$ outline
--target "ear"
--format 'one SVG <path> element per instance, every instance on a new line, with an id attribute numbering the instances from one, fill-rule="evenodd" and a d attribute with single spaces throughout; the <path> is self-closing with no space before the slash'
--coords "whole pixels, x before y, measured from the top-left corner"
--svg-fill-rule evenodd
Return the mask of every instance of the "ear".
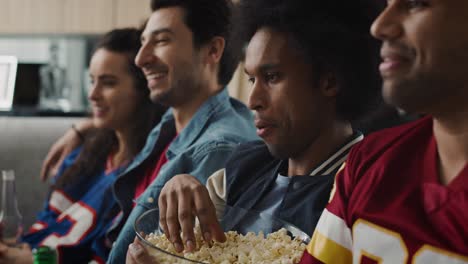
<path id="1" fill-rule="evenodd" d="M 206 63 L 213 64 L 218 64 L 221 59 L 225 46 L 225 39 L 222 37 L 216 36 L 218 37 L 213 37 L 210 42 L 207 46 L 207 50 Z"/>
<path id="2" fill-rule="evenodd" d="M 327 97 L 336 97 L 338 93 L 338 87 L 336 77 L 332 74 L 326 74 L 328 75 L 323 76 L 320 81 L 320 89 L 323 95 Z"/>

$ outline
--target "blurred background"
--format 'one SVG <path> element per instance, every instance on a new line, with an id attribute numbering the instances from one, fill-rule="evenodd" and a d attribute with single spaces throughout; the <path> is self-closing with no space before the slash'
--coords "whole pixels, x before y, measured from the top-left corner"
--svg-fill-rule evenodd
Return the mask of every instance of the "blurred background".
<path id="1" fill-rule="evenodd" d="M 112 29 L 117 28 L 141 25 L 150 14 L 149 0 L 0 0 L 0 169 L 15 169 L 19 208 L 24 217 L 25 229 L 30 226 L 47 193 L 47 184 L 41 183 L 39 177 L 41 164 L 51 144 L 71 126 L 87 114 L 88 63 L 96 40 L 102 34 Z M 247 80 L 243 72 L 238 70 L 228 87 L 231 95 L 245 102 L 248 95 L 246 87 Z"/>

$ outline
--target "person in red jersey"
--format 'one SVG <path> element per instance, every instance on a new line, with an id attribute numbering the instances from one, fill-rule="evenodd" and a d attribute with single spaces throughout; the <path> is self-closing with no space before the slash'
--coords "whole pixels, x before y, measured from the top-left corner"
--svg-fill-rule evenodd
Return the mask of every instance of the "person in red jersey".
<path id="1" fill-rule="evenodd" d="M 347 161 L 337 177 L 331 200 L 320 219 L 311 241 L 300 263 L 445 263 L 468 263 L 468 105 L 466 101 L 468 97 L 468 28 L 464 25 L 468 25 L 468 0 L 420 0 L 408 1 L 394 0 L 388 2 L 386 8 L 374 22 L 371 31 L 372 35 L 382 41 L 380 70 L 383 81 L 383 96 L 387 102 L 408 112 L 427 114 L 422 119 L 403 126 L 382 131 L 368 137 L 351 151 Z"/>

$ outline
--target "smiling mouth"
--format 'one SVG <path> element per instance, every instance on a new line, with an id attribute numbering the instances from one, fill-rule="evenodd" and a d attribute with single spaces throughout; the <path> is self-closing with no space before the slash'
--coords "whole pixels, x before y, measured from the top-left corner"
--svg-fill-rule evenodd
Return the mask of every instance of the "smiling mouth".
<path id="1" fill-rule="evenodd" d="M 393 74 L 400 70 L 404 67 L 409 65 L 410 59 L 402 56 L 394 55 L 390 55 L 388 56 L 384 56 L 383 55 L 381 64 L 379 66 L 379 70 L 383 78 L 384 77 L 388 77 Z"/>
<path id="2" fill-rule="evenodd" d="M 167 74 L 167 72 L 157 72 L 159 73 L 155 73 L 147 74 L 146 77 L 148 81 L 151 80 L 156 79 L 160 79 L 164 78 Z"/>
<path id="3" fill-rule="evenodd" d="M 387 57 L 386 59 L 385 57 L 379 67 L 379 70 L 382 72 L 388 71 L 396 68 L 401 64 L 401 60 L 400 60 L 396 58 L 389 58 Z"/>
<path id="4" fill-rule="evenodd" d="M 159 82 L 160 82 L 166 78 L 167 76 L 167 72 L 156 72 L 158 73 L 154 73 L 146 74 L 146 78 L 148 83 L 148 87 L 151 88 L 153 88 L 157 86 Z"/>
<path id="5" fill-rule="evenodd" d="M 105 113 L 106 111 L 107 110 L 101 107 L 94 107 L 93 110 L 93 115 L 96 117 L 102 117 Z"/>
<path id="6" fill-rule="evenodd" d="M 148 74 L 147 73 L 146 78 L 148 82 L 154 81 L 158 81 L 163 79 L 167 76 L 167 72 L 157 72 L 159 73 L 154 73 Z"/>
<path id="7" fill-rule="evenodd" d="M 417 53 L 406 45 L 399 43 L 384 43 L 381 49 L 380 54 L 382 61 L 379 66 L 379 70 L 382 77 L 390 77 L 393 73 L 394 75 L 397 71 L 401 71 L 404 67 L 408 67 L 413 59 L 414 59 Z"/>

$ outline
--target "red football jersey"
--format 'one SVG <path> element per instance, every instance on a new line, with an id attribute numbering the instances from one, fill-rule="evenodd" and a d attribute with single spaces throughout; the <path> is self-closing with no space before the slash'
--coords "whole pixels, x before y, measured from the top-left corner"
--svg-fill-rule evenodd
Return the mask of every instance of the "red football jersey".
<path id="1" fill-rule="evenodd" d="M 303 256 L 301 263 L 416 263 L 468 263 L 468 164 L 449 185 L 442 185 L 439 180 L 437 148 L 433 133 L 432 120 L 429 116 L 413 123 L 379 132 L 369 136 L 352 150 L 346 163 L 337 176 L 332 199 L 320 219 L 311 242 Z"/>

